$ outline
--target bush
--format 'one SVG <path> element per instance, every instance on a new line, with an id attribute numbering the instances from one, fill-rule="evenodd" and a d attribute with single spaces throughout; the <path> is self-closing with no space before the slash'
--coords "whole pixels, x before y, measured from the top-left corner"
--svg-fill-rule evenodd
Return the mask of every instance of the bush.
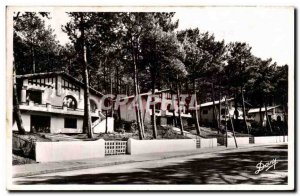
<path id="1" fill-rule="evenodd" d="M 287 135 L 288 132 L 285 126 L 283 121 L 272 120 L 271 123 L 274 134 L 279 135 Z"/>
<path id="2" fill-rule="evenodd" d="M 250 133 L 255 136 L 271 136 L 282 135 L 286 135 L 287 133 L 286 129 L 285 131 L 284 123 L 280 121 L 278 121 L 272 120 L 271 123 L 272 129 L 272 133 L 270 129 L 268 124 L 267 127 L 263 127 L 257 122 L 252 122 L 251 125 L 251 131 Z"/>
<path id="3" fill-rule="evenodd" d="M 121 119 L 119 119 L 115 121 L 115 128 L 116 132 L 120 132 L 124 133 L 127 132 L 131 132 L 131 133 L 136 131 L 137 129 L 137 125 L 136 121 L 125 121 Z"/>
<path id="4" fill-rule="evenodd" d="M 124 133 L 126 132 L 125 129 L 120 128 L 116 128 L 115 131 L 117 133 L 125 134 Z"/>
<path id="5" fill-rule="evenodd" d="M 13 134 L 13 151 L 14 153 L 24 157 L 33 158 L 34 158 L 35 154 L 35 148 L 36 138 L 33 136 L 27 135 L 23 135 Z"/>
<path id="6" fill-rule="evenodd" d="M 167 127 L 158 126 L 158 137 L 160 137 L 164 139 L 188 139 L 188 137 L 178 134 L 173 128 L 172 126 L 165 126 Z"/>
<path id="7" fill-rule="evenodd" d="M 266 132 L 265 127 L 260 126 L 260 124 L 259 123 L 254 121 L 254 122 L 251 123 L 251 127 L 249 127 L 250 129 L 250 134 L 254 136 L 265 136 L 266 134 Z"/>

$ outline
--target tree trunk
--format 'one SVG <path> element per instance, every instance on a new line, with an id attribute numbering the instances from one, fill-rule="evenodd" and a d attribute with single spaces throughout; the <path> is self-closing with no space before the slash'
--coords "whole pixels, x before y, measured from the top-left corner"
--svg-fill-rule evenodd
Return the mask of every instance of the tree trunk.
<path id="1" fill-rule="evenodd" d="M 144 121 L 142 117 L 142 113 L 141 109 L 144 109 L 142 103 L 141 97 L 139 96 L 139 107 L 140 107 L 138 111 L 140 114 L 139 113 L 140 118 L 141 126 L 142 137 L 144 138 L 145 136 L 145 132 Z M 139 39 L 140 41 L 139 37 L 137 37 L 136 42 L 136 49 L 134 54 L 135 56 L 135 60 L 137 66 L 137 62 L 139 62 Z M 141 91 L 140 90 L 140 85 L 138 84 L 140 84 L 138 75 L 138 71 L 137 74 L 137 85 L 138 93 L 140 96 Z"/>
<path id="2" fill-rule="evenodd" d="M 152 108 L 152 114 L 151 118 L 153 133 L 153 138 L 156 139 L 157 137 L 157 128 L 156 121 L 155 106 L 155 102 Z M 155 95 L 155 85 L 153 85 L 152 90 L 152 95 Z M 154 97 L 153 99 L 155 99 Z"/>
<path id="3" fill-rule="evenodd" d="M 173 92 L 172 90 L 171 95 L 172 101 L 172 105 L 173 109 L 172 107 L 173 111 L 172 113 L 173 115 L 173 123 L 174 127 L 177 127 L 177 120 L 175 110 L 175 103 L 176 105 L 174 98 L 172 91 Z M 173 90 L 173 86 L 171 83 L 170 88 L 171 89 Z"/>
<path id="4" fill-rule="evenodd" d="M 175 111 L 175 103 L 176 105 L 174 98 L 173 97 L 173 93 L 172 95 L 172 99 L 173 113 L 172 111 L 173 117 L 173 121 L 174 127 L 177 127 L 178 126 L 177 119 Z"/>
<path id="5" fill-rule="evenodd" d="M 107 76 L 106 67 L 106 63 L 103 63 L 103 81 L 104 79 L 103 86 L 104 92 L 107 93 L 106 77 Z"/>
<path id="6" fill-rule="evenodd" d="M 237 99 L 237 93 L 235 90 L 235 99 L 234 97 L 235 110 L 234 111 L 235 121 L 237 121 L 239 116 L 238 112 Z"/>
<path id="7" fill-rule="evenodd" d="M 268 117 L 268 113 L 266 103 L 264 105 L 265 109 L 266 123 L 267 124 L 268 123 L 270 131 L 270 132 L 274 132 L 272 130 L 272 127 L 270 121 Z M 266 124 L 266 126 L 267 126 L 267 125 Z"/>
<path id="8" fill-rule="evenodd" d="M 231 122 L 233 134 L 234 139 L 236 148 L 238 148 L 237 141 L 236 140 L 235 131 L 232 119 L 229 113 L 229 117 Z"/>
<path id="9" fill-rule="evenodd" d="M 260 127 L 263 127 L 263 120 L 262 109 L 262 105 L 260 102 L 259 106 L 259 110 L 260 120 Z"/>
<path id="10" fill-rule="evenodd" d="M 220 133 L 221 125 L 221 86 L 219 86 L 219 112 L 218 127 L 218 135 Z"/>
<path id="11" fill-rule="evenodd" d="M 34 47 L 32 47 L 32 66 L 33 70 L 32 70 L 34 74 L 36 71 L 36 65 L 35 56 Z"/>
<path id="12" fill-rule="evenodd" d="M 199 109 L 198 107 L 199 113 L 199 124 L 201 127 L 202 120 L 201 107 L 201 101 L 199 104 Z"/>
<path id="13" fill-rule="evenodd" d="M 197 135 L 199 135 L 200 137 L 201 131 L 199 123 L 198 109 L 197 106 L 198 105 L 197 102 L 197 98 L 196 87 L 195 80 L 193 80 L 193 88 L 195 99 L 195 125 L 197 133 Z"/>
<path id="14" fill-rule="evenodd" d="M 119 71 L 118 65 L 116 71 L 117 85 L 116 90 L 117 94 L 121 94 L 121 84 L 120 79 L 121 81 Z M 119 121 L 121 117 L 121 113 L 119 108 L 119 106 L 117 110 L 118 119 Z"/>
<path id="15" fill-rule="evenodd" d="M 179 126 L 177 124 L 177 120 L 175 112 L 175 108 L 172 113 L 173 113 L 173 123 L 174 127 L 175 127 Z"/>
<path id="16" fill-rule="evenodd" d="M 226 147 L 228 147 L 228 138 L 227 123 L 227 96 L 225 96 L 225 127 L 226 139 L 224 143 L 226 143 Z"/>
<path id="17" fill-rule="evenodd" d="M 81 50 L 82 54 L 83 72 L 84 93 L 84 107 L 83 132 L 86 133 L 87 133 L 88 138 L 93 138 L 93 134 L 91 126 L 90 106 L 89 95 L 89 82 L 88 69 L 86 52 L 85 41 L 84 29 L 83 22 L 83 17 L 81 14 L 81 23 L 80 27 L 81 35 L 81 41 L 82 47 L 81 45 L 82 52 Z"/>
<path id="18" fill-rule="evenodd" d="M 89 79 L 87 67 L 86 61 L 86 57 L 85 56 L 84 65 L 84 86 L 84 118 L 85 124 L 84 122 L 85 127 L 83 128 L 83 132 L 87 133 L 88 137 L 89 138 L 93 138 L 93 134 L 91 126 L 90 106 L 89 95 Z M 86 56 L 86 48 L 83 50 L 85 51 L 84 53 Z"/>
<path id="19" fill-rule="evenodd" d="M 212 124 L 213 122 L 213 127 L 217 127 L 215 126 L 216 124 L 216 118 L 215 103 L 215 94 L 214 89 L 214 85 L 212 82 L 212 93 L 213 107 L 213 119 Z"/>
<path id="20" fill-rule="evenodd" d="M 188 92 L 189 92 L 189 89 L 188 78 L 185 80 L 185 91 Z"/>
<path id="21" fill-rule="evenodd" d="M 112 69 L 110 69 L 110 94 L 113 95 L 113 88 L 112 73 Z M 112 99 L 110 105 L 111 103 L 111 117 L 113 117 L 114 113 L 113 101 Z"/>
<path id="22" fill-rule="evenodd" d="M 248 135 L 249 134 L 249 130 L 246 119 L 246 114 L 245 105 L 244 96 L 243 87 L 241 87 L 242 102 L 242 105 L 243 109 L 242 107 L 243 113 L 243 118 L 245 126 L 247 130 Z"/>
<path id="23" fill-rule="evenodd" d="M 135 56 L 134 52 L 134 46 L 133 41 L 131 38 L 132 55 L 133 60 L 134 74 L 134 89 L 135 97 L 137 97 L 136 110 L 136 117 L 138 129 L 139 135 L 139 139 L 142 140 L 143 138 L 141 123 L 141 118 L 139 110 L 140 110 L 139 103 L 140 98 L 139 95 L 137 79 L 137 68 Z"/>
<path id="24" fill-rule="evenodd" d="M 157 126 L 156 119 L 155 108 L 156 110 L 155 105 L 155 98 L 153 97 L 154 105 L 153 103 L 152 109 L 152 113 L 151 120 L 153 132 L 153 138 L 156 139 L 157 137 Z M 153 72 L 155 72 L 155 70 L 152 70 L 151 76 L 152 84 L 152 96 L 155 96 L 155 94 L 156 78 Z"/>
<path id="25" fill-rule="evenodd" d="M 184 134 L 183 124 L 181 114 L 181 109 L 180 104 L 181 106 L 180 101 L 180 95 L 179 84 L 177 82 L 177 95 L 178 103 L 177 101 L 178 105 L 178 111 L 179 123 L 181 134 L 181 135 L 185 135 Z M 178 80 L 178 75 L 177 78 Z"/>
<path id="26" fill-rule="evenodd" d="M 288 106 L 287 108 L 286 103 L 281 104 L 283 105 L 283 112 L 284 114 L 283 125 L 284 123 L 283 127 L 285 134 L 288 134 L 287 127 L 288 129 L 288 114 L 287 116 L 288 110 L 287 111 Z"/>
<path id="27" fill-rule="evenodd" d="M 138 112 L 141 114 L 139 114 L 140 116 L 141 127 L 142 133 L 142 137 L 145 138 L 145 133 L 144 118 L 142 116 L 142 112 L 139 108 Z M 137 79 L 137 84 L 138 92 L 139 96 L 141 94 L 140 89 L 139 81 Z M 140 104 L 142 104 L 142 103 L 140 103 L 142 101 L 141 100 L 140 98 L 139 101 L 139 105 L 140 107 L 141 105 Z"/>
<path id="28" fill-rule="evenodd" d="M 107 135 L 108 131 L 108 113 L 106 109 L 105 112 L 105 116 L 106 114 L 105 120 L 106 118 L 105 127 L 105 132 Z"/>
<path id="29" fill-rule="evenodd" d="M 16 122 L 18 128 L 18 132 L 21 134 L 25 134 L 26 133 L 24 128 L 22 119 L 21 114 L 19 107 L 19 102 L 17 92 L 16 74 L 15 70 L 14 60 L 14 58 L 13 61 L 13 110 Z"/>
<path id="30" fill-rule="evenodd" d="M 19 106 L 19 103 L 17 91 L 16 73 L 15 57 L 14 59 L 15 55 L 14 52 L 12 58 L 13 68 L 13 111 L 15 118 L 16 123 L 18 128 L 18 132 L 21 134 L 25 134 L 26 132 L 24 128 L 21 114 Z M 18 19 L 20 12 L 17 12 L 17 14 L 15 18 L 14 18 L 15 20 Z"/>

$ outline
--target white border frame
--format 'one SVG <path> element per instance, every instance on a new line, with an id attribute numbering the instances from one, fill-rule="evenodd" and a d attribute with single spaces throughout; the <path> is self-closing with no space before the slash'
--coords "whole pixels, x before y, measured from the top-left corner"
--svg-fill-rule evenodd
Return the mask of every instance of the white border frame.
<path id="1" fill-rule="evenodd" d="M 295 65 L 289 65 L 289 94 L 288 101 L 289 99 L 288 108 L 289 108 L 288 115 L 289 116 L 288 123 L 289 128 L 288 157 L 288 185 L 129 185 L 131 184 L 123 185 L 16 185 L 12 184 L 12 177 L 11 173 L 12 169 L 11 162 L 12 158 L 11 153 L 12 143 L 11 139 L 12 135 L 10 126 L 6 126 L 6 132 L 7 154 L 6 159 L 7 167 L 7 188 L 10 190 L 116 190 L 183 190 L 205 190 L 209 191 L 226 190 L 260 190 L 264 191 L 269 190 L 294 190 L 294 174 L 295 170 L 294 167 L 294 151 L 295 147 L 294 138 L 295 125 L 294 114 L 294 107 L 295 109 L 294 100 L 295 95 L 294 88 L 294 71 Z M 6 79 L 7 83 L 6 90 L 6 96 L 7 102 L 6 107 L 6 124 L 11 125 L 12 97 L 12 71 L 11 67 L 12 63 L 12 39 L 13 31 L 11 27 L 12 23 L 12 17 L 7 17 L 6 24 L 6 45 L 7 49 L 6 58 Z M 182 7 L 160 7 L 160 5 L 156 5 L 155 7 L 134 7 L 126 5 L 121 7 L 116 5 L 111 7 L 62 7 L 67 11 L 135 11 L 175 11 L 179 9 L 194 9 L 189 2 Z M 11 7 L 6 10 L 6 16 L 12 16 L 12 12 L 17 9 L 19 11 L 51 11 L 54 7 L 42 7 L 35 6 L 31 7 Z M 23 1 L 17 3 L 23 5 Z"/>

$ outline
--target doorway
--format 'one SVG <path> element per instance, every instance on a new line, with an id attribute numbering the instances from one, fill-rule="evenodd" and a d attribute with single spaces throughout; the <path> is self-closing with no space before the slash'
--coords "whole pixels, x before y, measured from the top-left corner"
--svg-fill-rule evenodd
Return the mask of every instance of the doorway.
<path id="1" fill-rule="evenodd" d="M 39 132 L 50 133 L 50 126 L 51 120 L 50 116 L 31 115 L 31 124 L 30 129 L 31 127 L 31 132 Z"/>

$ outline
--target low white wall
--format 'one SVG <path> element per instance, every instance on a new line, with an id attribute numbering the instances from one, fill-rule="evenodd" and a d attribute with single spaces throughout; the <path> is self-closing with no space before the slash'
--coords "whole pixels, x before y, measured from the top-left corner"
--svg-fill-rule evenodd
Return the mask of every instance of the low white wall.
<path id="1" fill-rule="evenodd" d="M 102 121 L 93 128 L 93 132 L 96 133 L 105 133 L 106 125 L 106 119 L 103 119 Z M 114 131 L 114 118 L 112 117 L 108 117 L 107 120 L 107 132 L 109 133 L 113 133 Z"/>
<path id="2" fill-rule="evenodd" d="M 238 146 L 246 145 L 249 144 L 249 137 L 236 137 L 236 141 Z M 233 137 L 232 138 L 228 138 L 228 146 L 235 146 L 235 141 Z"/>
<path id="3" fill-rule="evenodd" d="M 217 147 L 217 140 L 216 138 L 206 139 L 201 138 L 200 141 L 200 148 L 210 148 Z"/>
<path id="4" fill-rule="evenodd" d="M 105 142 L 102 138 L 98 140 L 94 141 L 74 141 L 52 142 L 37 142 L 35 151 L 36 155 L 36 161 L 39 162 L 48 162 L 65 161 L 81 159 L 96 158 L 104 157 L 105 155 Z"/>
<path id="5" fill-rule="evenodd" d="M 257 144 L 261 144 L 274 143 L 278 143 L 287 142 L 288 140 L 288 136 L 260 136 L 258 137 L 254 137 L 254 143 Z"/>
<path id="6" fill-rule="evenodd" d="M 148 153 L 167 152 L 180 151 L 191 150 L 195 150 L 196 148 L 196 139 L 183 139 L 163 140 L 137 140 L 130 138 L 128 141 L 128 153 L 131 154 L 143 154 Z"/>

